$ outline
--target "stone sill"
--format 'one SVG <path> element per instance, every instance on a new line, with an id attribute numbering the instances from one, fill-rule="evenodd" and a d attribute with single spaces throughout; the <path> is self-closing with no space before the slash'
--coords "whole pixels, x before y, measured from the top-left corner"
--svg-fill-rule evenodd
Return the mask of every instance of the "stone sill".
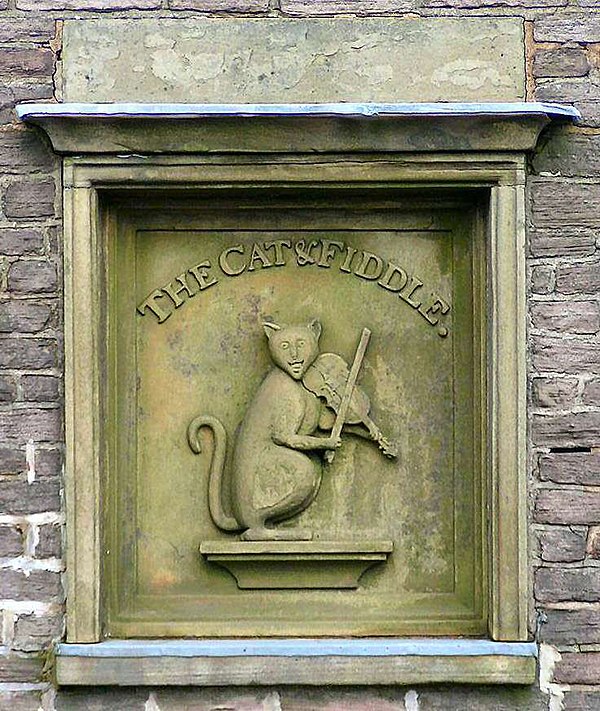
<path id="1" fill-rule="evenodd" d="M 189 685 L 208 686 L 231 685 L 385 685 L 433 683 L 531 684 L 535 682 L 537 647 L 533 642 L 494 642 L 485 640 L 413 639 L 371 639 L 195 640 L 174 641 L 138 640 L 109 641 L 90 644 L 64 643 L 56 646 L 56 672 L 58 685 Z"/>
<path id="2" fill-rule="evenodd" d="M 581 116 L 575 108 L 551 103 L 517 102 L 513 103 L 396 103 L 275 104 L 61 103 L 22 103 L 16 109 L 19 118 L 46 131 L 56 152 L 63 154 L 102 153 L 128 154 L 229 152 L 236 153 L 308 152 L 312 153 L 397 151 L 401 152 L 480 151 L 528 151 L 534 148 L 541 130 L 552 121 L 575 121 Z"/>

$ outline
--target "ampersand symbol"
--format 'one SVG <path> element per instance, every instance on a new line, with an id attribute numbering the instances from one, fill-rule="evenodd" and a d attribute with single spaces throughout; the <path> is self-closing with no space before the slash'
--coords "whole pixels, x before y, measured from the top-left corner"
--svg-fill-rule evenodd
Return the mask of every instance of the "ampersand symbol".
<path id="1" fill-rule="evenodd" d="M 311 256 L 310 252 L 313 247 L 318 246 L 318 241 L 311 241 L 307 243 L 302 239 L 293 244 L 297 257 L 297 262 L 300 267 L 309 264 L 314 264 L 316 260 Z"/>

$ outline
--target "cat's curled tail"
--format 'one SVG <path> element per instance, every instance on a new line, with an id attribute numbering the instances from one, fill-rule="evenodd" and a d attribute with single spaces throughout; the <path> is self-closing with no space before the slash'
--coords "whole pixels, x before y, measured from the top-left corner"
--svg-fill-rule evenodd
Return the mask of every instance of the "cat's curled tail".
<path id="1" fill-rule="evenodd" d="M 226 456 L 227 434 L 224 426 L 216 417 L 209 415 L 200 415 L 192 420 L 188 426 L 187 435 L 189 444 L 193 452 L 197 454 L 202 453 L 202 447 L 198 436 L 200 428 L 207 427 L 213 432 L 214 446 L 210 468 L 208 494 L 209 511 L 214 522 L 220 529 L 228 531 L 238 531 L 243 528 L 234 517 L 226 514 L 222 504 L 222 482 Z"/>

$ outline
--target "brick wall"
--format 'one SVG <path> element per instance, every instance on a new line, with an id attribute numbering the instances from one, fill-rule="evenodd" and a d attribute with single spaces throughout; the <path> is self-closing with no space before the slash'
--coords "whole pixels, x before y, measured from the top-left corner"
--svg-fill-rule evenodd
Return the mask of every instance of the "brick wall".
<path id="1" fill-rule="evenodd" d="M 597 232 L 600 227 L 600 2 L 591 0 L 270 0 L 0 0 L 0 604 L 2 644 L 0 651 L 0 709 L 146 709 L 218 709 L 285 711 L 293 709 L 522 709 L 579 710 L 600 708 L 600 257 Z M 343 14 L 372 15 L 521 16 L 525 19 L 529 99 L 574 102 L 585 118 L 579 126 L 553 129 L 544 136 L 531 164 L 528 217 L 530 432 L 531 567 L 536 614 L 530 623 L 541 644 L 540 689 L 453 688 L 321 690 L 83 690 L 56 694 L 44 676 L 44 649 L 63 632 L 61 469 L 62 465 L 61 234 L 59 166 L 40 135 L 17 122 L 12 108 L 17 101 L 53 98 L 55 61 L 60 50 L 60 18 L 88 17 L 113 16 L 193 17 L 199 13 L 294 17 Z"/>

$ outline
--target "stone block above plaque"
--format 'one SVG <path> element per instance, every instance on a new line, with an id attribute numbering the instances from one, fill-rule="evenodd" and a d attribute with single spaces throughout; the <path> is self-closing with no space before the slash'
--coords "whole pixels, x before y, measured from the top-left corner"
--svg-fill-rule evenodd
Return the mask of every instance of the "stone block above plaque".
<path id="1" fill-rule="evenodd" d="M 329 102 L 494 101 L 498 102 L 517 101 L 525 99 L 523 20 L 519 18 L 321 18 L 310 19 L 240 18 L 65 20 L 62 59 L 63 100 L 74 102 L 299 103 Z"/>

